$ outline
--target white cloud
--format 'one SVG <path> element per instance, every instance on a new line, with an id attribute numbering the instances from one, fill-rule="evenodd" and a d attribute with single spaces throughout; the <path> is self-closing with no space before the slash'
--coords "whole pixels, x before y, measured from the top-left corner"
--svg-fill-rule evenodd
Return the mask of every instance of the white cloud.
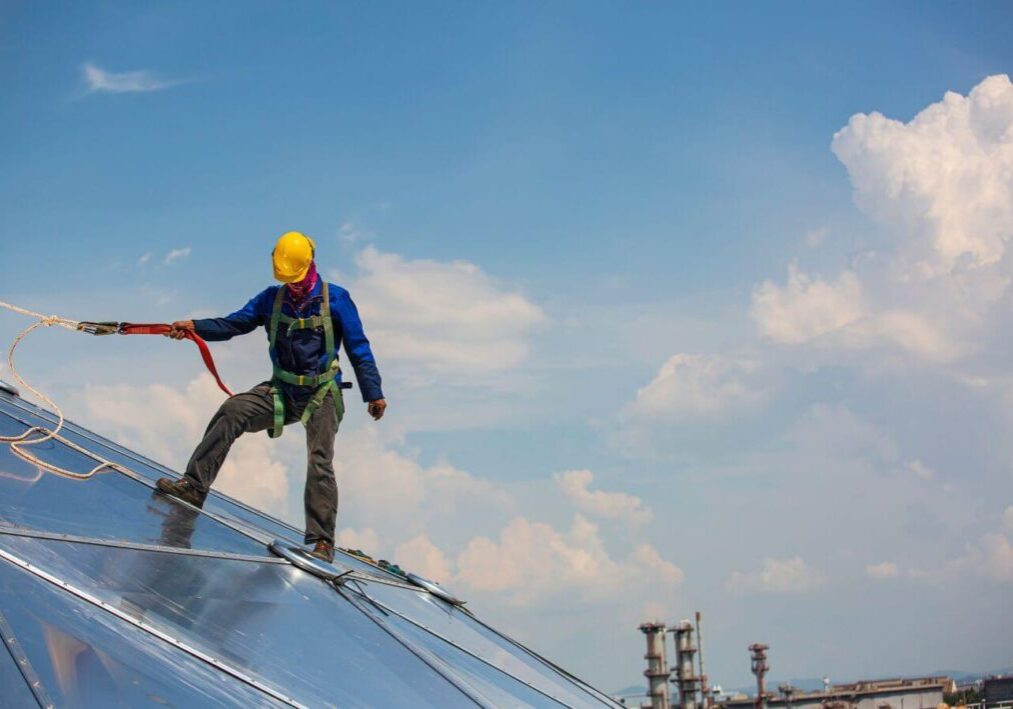
<path id="1" fill-rule="evenodd" d="M 823 574 L 809 567 L 799 555 L 784 559 L 764 558 L 760 570 L 749 572 L 734 571 L 727 582 L 727 587 L 730 591 L 744 593 L 801 593 L 813 590 L 823 585 L 825 581 Z"/>
<path id="2" fill-rule="evenodd" d="M 911 265 L 918 266 L 917 275 L 940 275 L 960 266 L 975 267 L 995 264 L 1003 257 L 1013 229 L 1013 88 L 1006 74 L 986 78 L 965 97 L 949 91 L 941 102 L 930 105 L 907 124 L 876 113 L 855 115 L 834 137 L 831 149 L 848 169 L 858 205 L 876 219 L 892 226 L 904 241 L 903 248 Z"/>
<path id="3" fill-rule="evenodd" d="M 895 578 L 900 575 L 900 571 L 896 563 L 890 562 L 881 562 L 881 563 L 866 565 L 865 570 L 867 575 L 875 579 L 880 580 Z"/>
<path id="4" fill-rule="evenodd" d="M 143 70 L 118 73 L 104 70 L 93 64 L 87 63 L 82 66 L 83 76 L 90 92 L 122 93 L 137 92 L 147 92 L 165 89 L 181 83 L 179 80 L 169 80 L 160 78 L 148 71 Z"/>
<path id="5" fill-rule="evenodd" d="M 626 416 L 652 419 L 658 417 L 668 420 L 704 417 L 713 418 L 729 412 L 739 412 L 752 409 L 764 399 L 764 391 L 755 376 L 759 367 L 752 361 L 721 356 L 679 353 L 672 356 L 664 363 L 653 380 L 637 391 L 636 398 L 626 412 Z"/>
<path id="6" fill-rule="evenodd" d="M 474 264 L 462 261 L 407 260 L 397 254 L 383 253 L 368 245 L 357 257 L 358 275 L 348 286 L 369 325 L 370 338 L 375 341 L 378 354 L 385 361 L 399 361 L 424 370 L 456 376 L 497 372 L 514 368 L 523 362 L 528 352 L 527 338 L 532 329 L 547 320 L 542 309 L 520 294 L 497 283 Z"/>
<path id="7" fill-rule="evenodd" d="M 394 552 L 394 557 L 402 567 L 410 569 L 417 574 L 445 585 L 454 581 L 451 562 L 441 550 L 424 534 L 420 534 L 397 546 Z"/>
<path id="8" fill-rule="evenodd" d="M 343 503 L 340 522 L 354 527 L 367 526 L 377 534 L 377 544 L 372 547 L 378 553 L 390 551 L 395 545 L 420 534 L 437 535 L 441 538 L 460 538 L 461 529 L 473 529 L 508 519 L 514 512 L 515 503 L 511 494 L 502 486 L 475 476 L 443 461 L 424 466 L 409 452 L 397 448 L 398 439 L 386 440 L 374 425 L 340 432 L 339 437 L 339 453 L 335 458 L 334 465 Z"/>
<path id="9" fill-rule="evenodd" d="M 552 476 L 564 494 L 579 511 L 608 519 L 617 519 L 634 526 L 649 522 L 653 516 L 651 510 L 645 506 L 642 500 L 638 497 L 624 493 L 589 489 L 594 477 L 591 470 L 571 470 Z"/>
<path id="10" fill-rule="evenodd" d="M 1007 251 L 1013 232 L 1013 86 L 1005 74 L 986 78 L 965 97 L 951 92 L 906 123 L 875 114 L 857 114 L 834 137 L 832 150 L 848 170 L 857 205 L 877 223 L 881 249 L 865 253 L 832 279 L 813 278 L 793 263 L 784 286 L 767 281 L 753 290 L 752 315 L 762 336 L 786 345 L 816 342 L 825 347 L 861 351 L 887 346 L 931 363 L 948 363 L 975 351 L 994 331 L 1006 329 L 994 320 L 1001 318 L 1013 278 L 1013 257 Z"/>
<path id="11" fill-rule="evenodd" d="M 153 255 L 151 252 L 147 252 L 139 257 L 137 261 L 137 265 L 142 266 L 148 263 L 151 259 Z"/>
<path id="12" fill-rule="evenodd" d="M 500 594 L 512 605 L 525 606 L 560 598 L 578 598 L 584 603 L 596 603 L 634 595 L 643 596 L 645 591 L 663 596 L 682 584 L 683 573 L 676 565 L 664 560 L 651 545 L 640 544 L 623 560 L 616 561 L 607 552 L 597 526 L 578 514 L 569 531 L 562 533 L 548 524 L 517 517 L 501 530 L 498 541 L 483 537 L 474 538 L 457 557 L 457 581 L 475 590 Z"/>
<path id="13" fill-rule="evenodd" d="M 164 259 L 164 264 L 169 265 L 179 260 L 189 257 L 191 253 L 191 247 L 187 246 L 186 247 L 178 248 L 170 250 L 166 255 Z"/>
<path id="14" fill-rule="evenodd" d="M 784 288 L 769 281 L 764 282 L 753 292 L 751 313 L 763 336 L 780 343 L 799 344 L 841 329 L 858 321 L 866 315 L 860 282 L 853 272 L 845 271 L 833 282 L 812 278 L 801 272 L 795 262 L 789 266 L 788 280 Z"/>

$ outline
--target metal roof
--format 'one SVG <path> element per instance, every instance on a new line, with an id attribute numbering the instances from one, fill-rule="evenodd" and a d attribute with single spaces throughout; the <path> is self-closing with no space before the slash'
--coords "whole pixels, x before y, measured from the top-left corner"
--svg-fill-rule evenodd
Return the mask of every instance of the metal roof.
<path id="1" fill-rule="evenodd" d="M 214 491 L 201 511 L 154 491 L 154 480 L 173 471 L 70 422 L 60 432 L 68 441 L 119 466 L 81 481 L 38 469 L 0 443 L 0 680 L 3 704 L 53 706 L 236 705 L 259 706 L 618 706 L 613 700 L 440 596 L 439 586 L 428 590 L 353 556 L 339 553 L 332 567 L 316 568 L 297 559 L 301 531 Z M 52 426 L 53 415 L 0 388 L 0 435 L 15 436 L 36 425 Z M 96 461 L 56 439 L 31 448 L 42 460 L 72 471 L 91 471 Z"/>

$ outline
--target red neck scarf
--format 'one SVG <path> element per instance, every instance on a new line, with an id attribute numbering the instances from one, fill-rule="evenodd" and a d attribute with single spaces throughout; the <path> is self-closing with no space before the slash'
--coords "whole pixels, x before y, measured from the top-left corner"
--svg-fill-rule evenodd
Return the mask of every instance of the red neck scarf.
<path id="1" fill-rule="evenodd" d="M 291 303 L 296 309 L 300 309 L 304 306 L 318 279 L 317 271 L 315 266 L 315 262 L 311 262 L 306 275 L 300 282 L 287 284 L 288 293 Z"/>

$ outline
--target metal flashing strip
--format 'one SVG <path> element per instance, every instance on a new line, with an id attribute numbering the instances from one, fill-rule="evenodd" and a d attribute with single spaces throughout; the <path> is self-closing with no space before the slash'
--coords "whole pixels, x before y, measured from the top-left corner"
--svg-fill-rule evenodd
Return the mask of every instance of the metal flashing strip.
<path id="1" fill-rule="evenodd" d="M 53 709 L 55 705 L 49 694 L 24 651 L 18 642 L 11 627 L 2 613 L 0 611 L 0 639 L 6 647 L 25 680 L 27 685 L 42 709 Z"/>
<path id="2" fill-rule="evenodd" d="M 64 421 L 64 429 L 94 443 L 143 465 L 149 466 L 175 478 L 180 475 L 163 464 L 129 450 L 71 421 Z M 200 512 L 245 536 L 261 544 L 270 544 L 274 537 L 266 531 L 230 518 L 224 518 L 201 508 Z M 289 530 L 297 537 L 301 537 L 302 533 L 291 525 L 215 490 L 211 490 L 209 495 L 221 499 Z M 20 399 L 8 402 L 14 407 L 50 423 L 55 423 L 56 419 L 51 413 L 32 403 Z M 154 484 L 146 477 L 123 466 L 117 466 L 114 470 L 155 490 Z M 403 585 L 401 579 L 396 574 L 376 566 L 375 570 L 378 580 L 387 580 L 401 582 L 390 585 Z M 36 425 L 15 416 L 8 411 L 0 410 L 5 415 L 27 426 Z M 334 550 L 344 557 L 350 556 L 339 550 Z"/>
<path id="3" fill-rule="evenodd" d="M 11 526 L 0 524 L 0 535 L 7 535 L 34 538 L 62 542 L 77 543 L 150 552 L 175 554 L 188 556 L 217 558 L 227 560 L 274 564 L 285 563 L 284 560 L 269 556 L 261 556 L 176 547 L 106 539 L 50 532 Z"/>
<path id="4" fill-rule="evenodd" d="M 5 381 L 0 380 L 0 391 L 4 392 L 14 397 L 20 398 L 20 393 L 18 389 L 13 385 Z"/>
<path id="5" fill-rule="evenodd" d="M 525 685 L 534 691 L 564 706 L 569 706 L 566 700 L 559 698 L 523 679 L 506 671 L 484 658 L 423 624 L 418 622 L 386 604 L 367 595 L 366 595 L 373 604 L 395 615 L 414 626 L 424 631 L 491 668 Z"/>
<path id="6" fill-rule="evenodd" d="M 133 617 L 119 609 L 107 603 L 16 556 L 0 548 L 0 558 L 21 568 L 89 603 L 110 613 L 124 621 L 145 631 L 196 658 L 209 664 L 242 682 L 264 693 L 277 700 L 294 707 L 304 707 L 304 705 L 257 680 L 238 669 L 187 644 Z"/>

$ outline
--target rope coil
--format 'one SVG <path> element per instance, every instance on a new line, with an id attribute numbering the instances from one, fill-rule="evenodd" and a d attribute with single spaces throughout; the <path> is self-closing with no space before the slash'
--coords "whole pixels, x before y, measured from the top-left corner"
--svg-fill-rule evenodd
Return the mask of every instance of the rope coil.
<path id="1" fill-rule="evenodd" d="M 123 471 L 122 467 L 99 456 L 58 434 L 66 422 L 61 408 L 49 397 L 23 379 L 17 369 L 15 362 L 15 351 L 22 341 L 38 328 L 56 326 L 76 331 L 80 323 L 57 315 L 45 315 L 0 300 L 0 307 L 27 316 L 36 318 L 36 322 L 23 330 L 15 337 L 8 351 L 7 364 L 13 378 L 23 387 L 29 391 L 50 408 L 57 417 L 57 423 L 52 429 L 41 426 L 33 426 L 17 436 L 0 436 L 0 442 L 8 442 L 13 453 L 27 462 L 39 468 L 63 477 L 79 480 L 88 479 L 104 469 Z M 25 447 L 38 445 L 51 440 L 56 441 L 98 462 L 96 466 L 86 473 L 79 473 L 48 463 L 25 449 Z M 32 439 L 35 433 L 43 434 Z"/>

